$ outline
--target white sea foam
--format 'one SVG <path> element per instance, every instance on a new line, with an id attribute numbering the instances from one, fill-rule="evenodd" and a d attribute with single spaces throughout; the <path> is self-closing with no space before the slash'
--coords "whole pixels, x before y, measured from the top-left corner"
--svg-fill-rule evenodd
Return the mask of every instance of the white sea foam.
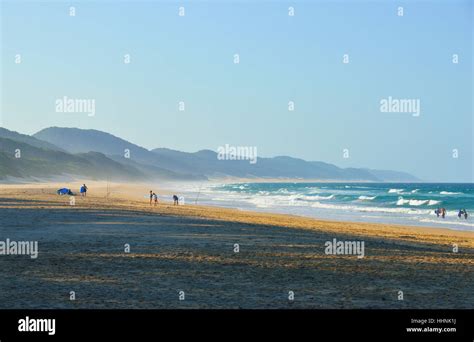
<path id="1" fill-rule="evenodd" d="M 411 206 L 420 206 L 428 203 L 430 201 L 428 200 L 416 200 L 410 199 L 412 200 L 409 200 L 408 204 Z"/>
<path id="2" fill-rule="evenodd" d="M 433 200 L 423 200 L 409 199 L 405 199 L 402 197 L 401 197 L 397 200 L 396 205 L 399 206 L 405 205 L 407 204 L 411 206 L 418 206 L 425 205 L 432 206 L 441 203 L 441 201 Z"/>
<path id="3" fill-rule="evenodd" d="M 280 188 L 277 192 L 276 190 L 276 193 L 286 194 L 290 194 L 293 193 L 287 190 L 289 189 L 283 188 L 281 190 Z"/>
<path id="4" fill-rule="evenodd" d="M 373 200 L 378 196 L 371 196 L 373 197 L 367 196 L 362 195 L 357 198 L 360 200 Z"/>
<path id="5" fill-rule="evenodd" d="M 316 200 L 326 200 L 333 199 L 335 196 L 332 194 L 328 196 L 318 196 L 320 195 L 314 196 L 310 196 L 309 198 Z"/>
<path id="6" fill-rule="evenodd" d="M 403 191 L 405 189 L 397 189 L 393 188 L 395 189 L 389 189 L 388 193 L 399 193 Z"/>
<path id="7" fill-rule="evenodd" d="M 438 224 L 440 223 L 453 225 L 457 225 L 470 227 L 474 229 L 474 223 L 467 222 L 463 222 L 459 220 L 451 220 L 441 219 L 443 221 L 440 221 L 440 219 L 436 219 L 423 218 L 419 220 L 420 222 L 429 223 L 434 223 Z"/>
<path id="8" fill-rule="evenodd" d="M 335 198 L 335 195 L 333 194 L 325 196 L 321 195 L 308 195 L 304 194 L 299 193 L 289 196 L 290 197 L 294 197 L 295 200 L 304 201 L 310 202 L 320 200 L 330 200 Z M 284 198 L 288 199 L 288 197 L 288 196 Z M 275 196 L 270 196 L 273 197 L 277 197 Z"/>
<path id="9" fill-rule="evenodd" d="M 400 206 L 401 205 L 408 204 L 409 202 L 409 200 L 406 200 L 401 197 L 400 197 L 396 203 L 396 204 Z"/>
<path id="10" fill-rule="evenodd" d="M 425 215 L 430 214 L 431 210 L 424 210 L 409 208 L 398 208 L 376 207 L 368 207 L 345 205 L 332 204 L 328 203 L 315 202 L 311 203 L 311 207 L 323 209 L 328 209 L 340 211 L 346 211 L 367 212 L 390 213 L 395 214 L 395 213 L 415 215 Z"/>
<path id="11" fill-rule="evenodd" d="M 463 193 L 459 192 L 454 192 L 442 191 L 441 190 L 440 195 L 459 195 Z"/>

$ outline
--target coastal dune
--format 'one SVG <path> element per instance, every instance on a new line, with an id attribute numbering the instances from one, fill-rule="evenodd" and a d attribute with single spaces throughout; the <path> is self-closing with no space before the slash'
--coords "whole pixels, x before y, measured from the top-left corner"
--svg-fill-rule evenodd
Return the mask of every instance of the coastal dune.
<path id="1" fill-rule="evenodd" d="M 474 307 L 474 233 L 445 229 L 319 220 L 288 215 L 248 212 L 238 210 L 196 205 L 172 206 L 171 192 L 159 188 L 160 202 L 157 206 L 149 206 L 147 185 L 88 182 L 89 190 L 87 197 L 76 196 L 72 206 L 70 196 L 59 196 L 54 192 L 62 185 L 51 183 L 3 185 L 0 190 L 0 240 L 38 241 L 39 254 L 36 259 L 18 255 L 0 255 L 0 267 L 11 270 L 1 281 L 0 306 L 6 308 L 470 308 Z M 364 255 L 328 254 L 326 246 L 331 241 L 355 241 L 364 243 Z M 73 183 L 71 188 L 76 191 L 81 184 Z M 77 298 L 70 301 L 71 290 Z"/>

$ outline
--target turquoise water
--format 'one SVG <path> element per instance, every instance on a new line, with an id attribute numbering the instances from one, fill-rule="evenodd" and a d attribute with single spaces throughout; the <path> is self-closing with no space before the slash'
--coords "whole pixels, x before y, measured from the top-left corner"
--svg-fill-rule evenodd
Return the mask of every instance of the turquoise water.
<path id="1" fill-rule="evenodd" d="M 202 200 L 208 203 L 237 208 L 293 214 L 314 217 L 340 220 L 393 223 L 427 226 L 435 226 L 466 230 L 474 230 L 473 224 L 474 212 L 474 184 L 408 183 L 258 183 L 237 183 L 216 185 L 209 187 L 204 193 Z M 436 208 L 445 208 L 447 212 L 446 218 L 437 217 L 434 212 Z M 467 221 L 464 217 L 458 218 L 458 209 L 466 209 L 469 215 Z"/>

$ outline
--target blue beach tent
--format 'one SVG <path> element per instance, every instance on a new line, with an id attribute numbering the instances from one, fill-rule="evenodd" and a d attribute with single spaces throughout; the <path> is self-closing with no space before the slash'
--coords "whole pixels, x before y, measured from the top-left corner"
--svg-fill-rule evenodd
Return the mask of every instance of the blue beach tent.
<path id="1" fill-rule="evenodd" d="M 58 190 L 57 189 L 57 194 L 60 195 L 73 195 L 72 191 L 70 189 L 66 188 L 62 188 Z"/>

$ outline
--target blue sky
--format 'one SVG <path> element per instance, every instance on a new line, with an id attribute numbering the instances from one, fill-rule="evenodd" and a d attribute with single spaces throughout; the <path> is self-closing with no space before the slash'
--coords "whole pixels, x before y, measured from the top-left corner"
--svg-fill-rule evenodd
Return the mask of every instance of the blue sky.
<path id="1" fill-rule="evenodd" d="M 322 160 L 343 167 L 364 167 L 408 171 L 428 181 L 473 181 L 473 82 L 472 59 L 473 1 L 399 1 L 384 1 L 266 1 L 118 2 L 105 1 L 69 2 L 42 2 L 2 1 L 1 28 L 2 88 L 1 119 L 3 127 L 29 134 L 50 126 L 75 127 L 103 130 L 148 148 L 165 147 L 186 151 L 195 151 L 206 148 L 214 150 L 225 144 L 257 147 L 260 156 L 288 155 L 309 160 Z M 92 118 L 83 113 L 55 113 L 55 100 L 63 97 L 96 99 L 96 115 Z M 420 99 L 422 115 L 415 117 L 408 113 L 380 113 L 380 100 L 390 96 L 397 98 Z M 124 54 L 131 54 L 131 64 L 123 64 Z M 185 101 L 186 111 L 178 111 L 178 101 Z M 178 6 L 185 6 L 185 17 L 178 16 Z M 404 6 L 404 17 L 397 16 L 397 6 Z M 288 101 L 295 101 L 295 112 L 288 111 Z M 295 7 L 295 17 L 288 16 L 288 6 Z M 452 64 L 452 54 L 459 54 L 459 64 Z M 70 5 L 76 7 L 76 17 L 69 16 Z M 22 63 L 14 64 L 16 54 L 22 54 Z M 342 64 L 343 54 L 349 54 L 349 64 Z M 233 55 L 240 55 L 240 64 L 233 64 Z M 349 149 L 349 158 L 343 159 L 343 148 Z M 459 158 L 452 158 L 452 149 L 459 150 Z"/>

